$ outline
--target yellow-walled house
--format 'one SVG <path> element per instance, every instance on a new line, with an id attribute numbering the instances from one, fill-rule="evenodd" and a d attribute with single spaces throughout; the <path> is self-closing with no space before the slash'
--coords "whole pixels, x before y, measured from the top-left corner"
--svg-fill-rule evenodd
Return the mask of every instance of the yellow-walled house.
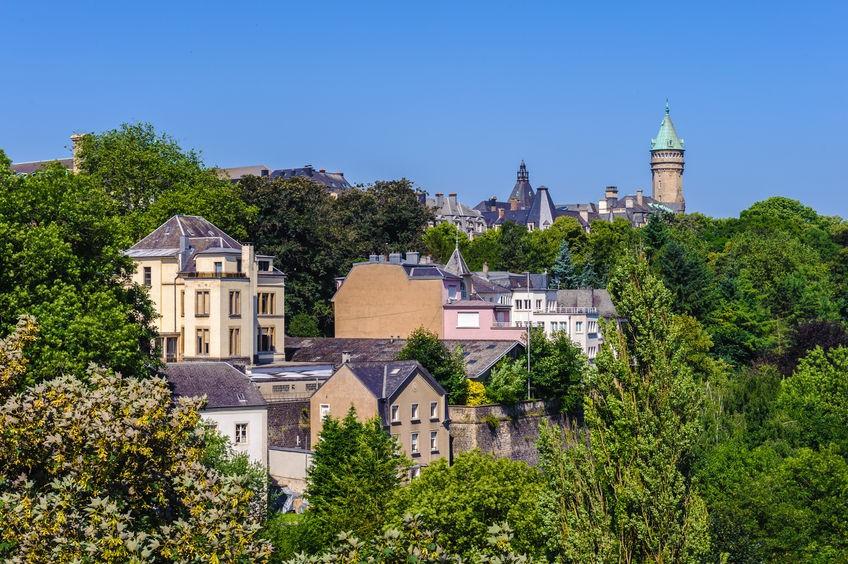
<path id="1" fill-rule="evenodd" d="M 136 263 L 132 281 L 147 288 L 158 315 L 156 324 L 159 335 L 158 342 L 165 362 L 220 360 L 249 364 L 284 361 L 284 297 L 285 275 L 273 265 L 272 256 L 256 255 L 252 245 L 240 243 L 204 218 L 176 214 L 125 252 Z"/>
<path id="2" fill-rule="evenodd" d="M 429 372 L 416 361 L 344 363 L 310 398 L 311 440 L 313 445 L 317 444 L 325 417 L 344 418 L 351 406 L 355 409 L 358 418 L 363 421 L 376 417 L 380 418 L 384 430 L 397 440 L 402 449 L 413 461 L 412 476 L 417 476 L 419 469 L 441 458 L 449 457 L 450 443 L 446 392 Z"/>

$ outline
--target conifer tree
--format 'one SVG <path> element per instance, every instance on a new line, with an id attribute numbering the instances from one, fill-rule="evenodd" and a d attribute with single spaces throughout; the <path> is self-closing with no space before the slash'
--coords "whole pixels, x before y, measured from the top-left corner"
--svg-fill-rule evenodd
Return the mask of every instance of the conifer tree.
<path id="1" fill-rule="evenodd" d="M 575 268 L 569 246 L 567 241 L 563 240 L 561 244 L 558 257 L 551 270 L 551 280 L 552 286 L 561 289 L 568 289 L 577 288 L 580 284 L 580 279 Z"/>
<path id="2" fill-rule="evenodd" d="M 669 337 L 675 318 L 671 310 L 671 295 L 649 271 L 646 262 L 628 260 L 615 270 L 608 286 L 619 315 L 627 320 L 619 326 L 606 322 L 602 328 L 607 341 L 597 359 L 597 371 L 589 377 L 584 405 L 586 432 L 545 430 L 540 439 L 540 463 L 549 483 L 544 501 L 550 533 L 549 553 L 569 561 L 671 562 L 695 562 L 710 548 L 705 504 L 690 485 L 691 451 L 697 436 L 700 395 L 693 377 L 693 370 L 679 352 L 687 345 Z"/>

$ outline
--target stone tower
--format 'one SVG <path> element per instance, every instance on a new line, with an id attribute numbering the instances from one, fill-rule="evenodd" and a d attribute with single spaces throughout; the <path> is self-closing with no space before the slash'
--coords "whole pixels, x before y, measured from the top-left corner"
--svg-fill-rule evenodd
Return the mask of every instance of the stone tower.
<path id="1" fill-rule="evenodd" d="M 674 211 L 680 213 L 685 212 L 685 201 L 683 193 L 684 155 L 684 142 L 677 134 L 671 119 L 668 102 L 666 102 L 665 113 L 657 137 L 651 140 L 652 195 L 655 200 L 666 205 Z"/>
<path id="2" fill-rule="evenodd" d="M 532 204 L 534 196 L 534 191 L 529 181 L 529 173 L 523 160 L 522 159 L 517 175 L 517 180 L 510 195 L 509 200 L 514 209 L 529 209 Z"/>

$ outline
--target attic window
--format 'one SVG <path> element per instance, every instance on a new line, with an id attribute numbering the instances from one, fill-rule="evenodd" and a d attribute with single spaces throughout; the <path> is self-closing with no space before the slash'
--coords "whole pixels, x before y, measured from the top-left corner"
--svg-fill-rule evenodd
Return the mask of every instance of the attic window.
<path id="1" fill-rule="evenodd" d="M 400 372 L 400 368 L 395 368 L 391 370 L 391 374 L 394 375 L 398 374 Z"/>
<path id="2" fill-rule="evenodd" d="M 486 346 L 486 349 L 492 349 L 496 348 L 496 344 L 493 343 Z"/>
<path id="3" fill-rule="evenodd" d="M 237 393 L 237 398 L 239 402 L 246 402 L 246 399 L 244 394 L 242 393 Z"/>

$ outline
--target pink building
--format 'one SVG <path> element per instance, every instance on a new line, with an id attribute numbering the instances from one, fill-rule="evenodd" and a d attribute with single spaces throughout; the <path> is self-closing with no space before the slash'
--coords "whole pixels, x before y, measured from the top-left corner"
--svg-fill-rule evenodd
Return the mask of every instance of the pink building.
<path id="1" fill-rule="evenodd" d="M 525 329 L 514 327 L 511 320 L 511 306 L 492 303 L 478 298 L 473 298 L 449 302 L 443 306 L 444 312 L 443 320 L 444 324 L 443 333 L 445 339 L 462 340 L 503 340 L 522 341 L 525 337 Z"/>

